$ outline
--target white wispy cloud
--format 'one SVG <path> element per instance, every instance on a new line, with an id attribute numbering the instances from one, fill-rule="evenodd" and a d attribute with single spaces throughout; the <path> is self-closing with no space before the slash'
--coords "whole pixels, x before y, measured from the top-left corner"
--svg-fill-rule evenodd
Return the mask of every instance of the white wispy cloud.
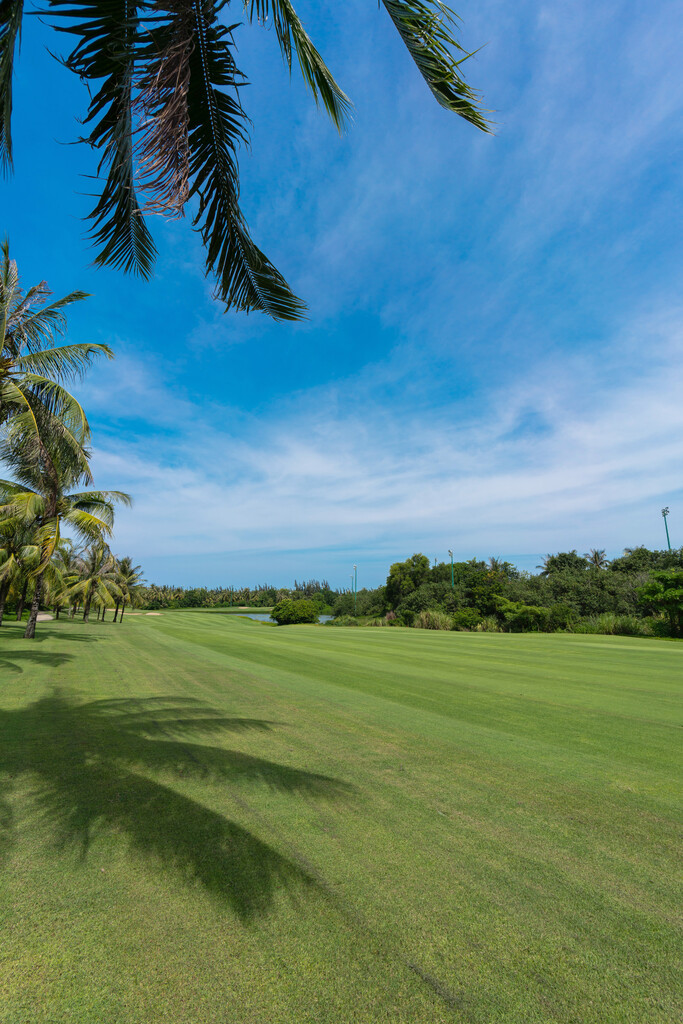
<path id="1" fill-rule="evenodd" d="M 116 547 L 157 556 L 208 552 L 301 550 L 380 545 L 398 557 L 422 545 L 453 546 L 468 552 L 543 551 L 558 546 L 620 546 L 645 540 L 656 543 L 658 506 L 683 489 L 683 366 L 680 360 L 683 317 L 680 311 L 639 321 L 615 338 L 612 347 L 595 359 L 576 359 L 569 376 L 566 363 L 547 362 L 513 387 L 480 396 L 480 412 L 463 416 L 458 408 L 441 407 L 426 418 L 403 408 L 366 407 L 362 415 L 328 412 L 319 392 L 300 398 L 298 409 L 273 410 L 238 435 L 220 428 L 217 413 L 168 390 L 157 379 L 139 408 L 157 419 L 159 407 L 174 424 L 174 443 L 123 430 L 98 440 L 93 464 L 99 484 L 131 490 L 136 502 L 134 510 L 120 514 Z M 654 340 L 661 359 L 643 366 L 633 339 L 644 336 Z M 620 363 L 620 377 L 615 386 L 613 368 Z"/>

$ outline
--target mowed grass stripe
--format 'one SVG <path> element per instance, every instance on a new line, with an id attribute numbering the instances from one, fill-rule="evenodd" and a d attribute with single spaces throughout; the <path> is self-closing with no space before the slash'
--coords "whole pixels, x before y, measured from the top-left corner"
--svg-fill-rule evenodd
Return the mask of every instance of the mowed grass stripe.
<path id="1" fill-rule="evenodd" d="M 276 629 L 228 617 L 173 613 L 117 624 L 49 623 L 31 661 L 12 628 L 0 638 L 3 774 L 8 842 L 0 882 L 4 887 L 3 1021 L 399 1021 L 674 1021 L 679 1015 L 676 849 L 679 830 L 673 701 L 680 676 L 680 645 L 557 637 L 488 637 L 393 630 Z M 73 765 L 91 780 L 88 841 L 85 849 L 67 782 Z M 201 699 L 238 728 L 192 727 L 192 714 L 167 708 L 169 698 Z M 55 690 L 63 696 L 58 715 L 30 711 Z M 238 843 L 242 861 L 230 860 L 211 830 Z M 141 697 L 164 698 L 151 713 L 125 704 Z M 121 706 L 129 731 L 108 727 L 115 706 Z M 68 702 L 73 694 L 92 702 L 92 714 Z M 236 896 L 225 879 L 228 866 L 242 889 Z M 38 774 L 21 771 L 22 750 Z M 53 751 L 54 779 L 45 776 Z M 58 814 L 57 795 L 70 813 Z M 139 805 L 141 823 L 129 820 Z"/>
<path id="2" fill-rule="evenodd" d="M 652 642 L 617 638 L 599 638 L 604 644 L 572 636 L 508 636 L 492 634 L 445 634 L 408 630 L 341 629 L 299 626 L 280 630 L 255 623 L 230 621 L 226 630 L 214 629 L 210 619 L 202 630 L 194 625 L 200 615 L 178 613 L 166 628 L 176 637 L 227 658 L 230 664 L 253 670 L 255 666 L 275 677 L 278 672 L 313 682 L 317 689 L 334 684 L 378 700 L 389 701 L 456 720 L 461 725 L 479 726 L 495 735 L 496 744 L 508 735 L 515 744 L 525 739 L 549 748 L 554 763 L 561 747 L 618 762 L 624 751 L 622 728 L 636 725 L 624 764 L 630 768 L 639 765 L 670 780 L 679 755 L 676 731 L 682 725 L 681 705 L 676 696 L 681 672 L 681 646 L 660 643 L 654 659 Z M 503 658 L 501 643 L 507 643 L 508 659 Z M 406 723 L 404 711 L 399 709 L 399 721 Z M 429 674 L 429 686 L 424 684 L 425 668 Z"/>

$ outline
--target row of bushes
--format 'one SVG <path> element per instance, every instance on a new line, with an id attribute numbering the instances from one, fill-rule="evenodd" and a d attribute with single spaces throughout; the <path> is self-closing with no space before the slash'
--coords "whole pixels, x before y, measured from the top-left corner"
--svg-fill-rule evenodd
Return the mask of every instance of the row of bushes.
<path id="1" fill-rule="evenodd" d="M 663 635 L 683 637 L 683 549 L 668 552 L 650 551 L 642 547 L 626 551 L 623 557 L 608 563 L 602 551 L 593 551 L 594 561 L 573 551 L 546 557 L 540 576 L 518 571 L 512 564 L 493 558 L 487 563 L 478 561 L 433 564 L 422 553 L 392 565 L 385 586 L 353 594 L 341 594 L 334 603 L 334 614 L 340 621 L 357 614 L 374 625 L 401 625 L 432 629 L 489 630 L 509 632 L 601 632 L 648 636 Z"/>
<path id="2" fill-rule="evenodd" d="M 569 615 L 563 605 L 548 609 L 531 606 L 517 606 L 503 610 L 502 614 L 485 616 L 473 609 L 467 608 L 451 614 L 435 609 L 426 610 L 416 614 L 398 615 L 390 612 L 386 616 L 370 620 L 366 625 L 374 627 L 409 626 L 413 628 L 449 631 L 504 632 L 570 632 L 574 633 L 631 636 L 654 636 L 667 637 L 672 635 L 670 624 L 665 617 L 640 618 L 634 615 L 618 615 L 611 613 L 581 619 L 574 615 Z M 359 625 L 358 620 L 345 615 L 334 621 L 334 625 Z"/>

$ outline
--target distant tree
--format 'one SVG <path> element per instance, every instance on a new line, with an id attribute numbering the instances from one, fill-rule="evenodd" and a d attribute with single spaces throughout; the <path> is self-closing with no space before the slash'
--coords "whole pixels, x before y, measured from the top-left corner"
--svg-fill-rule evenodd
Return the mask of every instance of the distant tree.
<path id="1" fill-rule="evenodd" d="M 610 564 L 608 559 L 606 558 L 604 549 L 590 549 L 589 553 L 584 553 L 584 559 L 588 562 L 590 566 L 600 569 L 607 568 Z"/>
<path id="2" fill-rule="evenodd" d="M 562 552 L 555 554 L 547 554 L 542 565 L 536 567 L 542 569 L 541 576 L 548 576 L 554 573 L 566 571 L 582 571 L 588 568 L 589 564 L 587 558 L 578 555 L 575 548 L 568 552 Z"/>
<path id="3" fill-rule="evenodd" d="M 84 603 L 83 621 L 88 623 L 91 606 L 93 602 L 99 607 L 113 607 L 118 599 L 122 598 L 117 579 L 116 561 L 108 546 L 102 542 L 97 542 L 89 547 L 82 556 L 80 569 L 70 580 L 70 595 L 72 599 L 82 599 Z"/>
<path id="4" fill-rule="evenodd" d="M 286 599 L 277 603 L 273 608 L 270 616 L 280 625 L 288 624 L 311 623 L 317 622 L 318 616 L 318 610 L 315 604 L 311 601 L 307 599 L 291 600 L 293 599 Z"/>
<path id="5" fill-rule="evenodd" d="M 429 559 L 424 554 L 415 554 L 405 561 L 392 564 L 386 583 L 386 598 L 390 608 L 397 608 L 402 601 L 427 581 L 430 571 Z"/>
<path id="6" fill-rule="evenodd" d="M 133 565 L 131 556 L 125 556 L 116 560 L 116 581 L 121 595 L 116 600 L 114 622 L 116 622 L 119 610 L 121 608 L 119 623 L 122 622 L 127 603 L 133 605 L 139 604 L 142 596 L 143 586 L 142 570 L 140 565 Z"/>
<path id="7" fill-rule="evenodd" d="M 634 574 L 644 574 L 654 570 L 672 568 L 683 568 L 683 549 L 661 550 L 651 550 L 641 545 L 636 547 L 624 549 L 624 554 L 611 562 L 610 569 L 616 572 Z"/>
<path id="8" fill-rule="evenodd" d="M 641 603 L 655 611 L 664 612 L 668 617 L 672 635 L 679 637 L 683 636 L 683 569 L 670 569 L 655 571 L 646 585 L 639 592 Z"/>

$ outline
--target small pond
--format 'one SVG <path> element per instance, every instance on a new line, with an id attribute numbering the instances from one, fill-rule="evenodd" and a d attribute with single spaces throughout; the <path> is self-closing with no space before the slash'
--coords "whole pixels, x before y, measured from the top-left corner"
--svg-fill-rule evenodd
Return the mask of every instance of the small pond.
<path id="1" fill-rule="evenodd" d="M 262 612 L 260 613 L 250 613 L 244 612 L 241 617 L 247 617 L 257 621 L 274 622 L 269 613 Z M 334 616 L 326 615 L 321 615 L 318 619 L 318 623 L 324 623 L 331 620 Z"/>

